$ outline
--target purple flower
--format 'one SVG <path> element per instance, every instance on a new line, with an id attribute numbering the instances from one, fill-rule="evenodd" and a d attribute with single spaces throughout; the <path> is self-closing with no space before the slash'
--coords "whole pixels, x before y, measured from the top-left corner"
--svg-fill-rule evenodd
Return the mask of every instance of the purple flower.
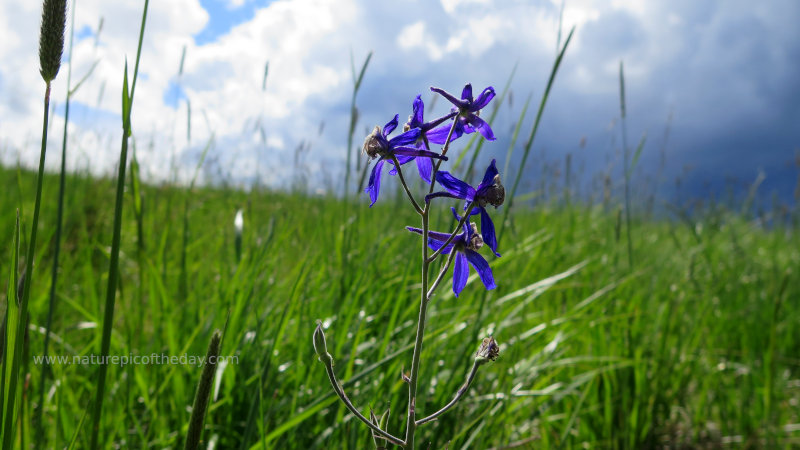
<path id="1" fill-rule="evenodd" d="M 415 142 L 422 132 L 419 128 L 411 129 L 391 139 L 386 138 L 398 126 L 398 114 L 382 128 L 376 126 L 372 133 L 366 137 L 363 146 L 363 151 L 371 158 L 379 158 L 370 175 L 368 186 L 365 190 L 369 195 L 371 201 L 370 208 L 377 200 L 379 193 L 382 168 L 386 160 L 393 164 L 393 157 L 414 157 L 423 156 L 447 160 L 447 158 L 430 151 L 406 146 Z M 403 161 L 398 160 L 401 164 L 410 161 L 411 158 L 403 158 Z"/>
<path id="2" fill-rule="evenodd" d="M 493 290 L 496 286 L 492 272 L 487 261 L 477 252 L 483 245 L 483 240 L 477 232 L 477 226 L 473 223 L 465 223 L 462 230 L 446 247 L 441 250 L 441 254 L 450 254 L 453 250 L 457 252 L 454 257 L 455 261 L 453 276 L 453 291 L 457 298 L 466 285 L 469 274 L 469 268 L 468 263 L 475 269 L 487 290 Z M 428 246 L 436 252 L 449 239 L 450 234 L 433 231 L 429 231 Z M 422 230 L 414 227 L 406 227 L 409 231 L 422 234 Z M 460 221 L 461 217 L 456 213 L 455 208 L 451 208 L 456 220 Z"/>
<path id="3" fill-rule="evenodd" d="M 413 144 L 414 148 L 429 149 L 427 139 L 438 144 L 443 143 L 446 138 L 450 125 L 446 125 L 436 128 L 444 122 L 454 117 L 458 113 L 452 112 L 442 117 L 430 122 L 424 122 L 424 104 L 421 98 L 421 95 L 417 95 L 413 103 L 413 114 L 409 117 L 408 121 L 404 126 L 404 132 L 416 128 L 420 128 L 420 135 Z M 419 173 L 422 179 L 429 183 L 431 182 L 432 164 L 430 158 L 426 157 L 404 157 L 404 160 L 398 159 L 403 165 L 412 159 L 415 159 Z"/>
<path id="4" fill-rule="evenodd" d="M 504 203 L 505 195 L 505 190 L 496 167 L 496 160 L 493 159 L 488 167 L 480 184 L 474 188 L 468 184 L 456 178 L 446 171 L 440 171 L 436 173 L 436 180 L 445 188 L 446 192 L 438 192 L 426 196 L 426 202 L 433 198 L 440 197 L 447 197 L 465 200 L 465 209 L 470 203 L 475 202 L 475 208 L 469 212 L 470 215 L 481 213 L 481 233 L 484 241 L 492 250 L 496 256 L 501 256 L 497 251 L 497 241 L 493 223 L 485 208 L 488 204 L 498 207 Z"/>
<path id="5" fill-rule="evenodd" d="M 472 86 L 468 82 L 463 89 L 460 100 L 440 88 L 430 87 L 431 90 L 438 93 L 443 96 L 454 105 L 453 111 L 458 113 L 456 125 L 454 131 L 454 136 L 458 137 L 465 133 L 468 134 L 478 130 L 487 140 L 495 140 L 495 138 L 489 124 L 479 117 L 479 111 L 485 107 L 495 96 L 495 90 L 491 86 L 484 89 L 477 99 L 473 99 L 472 90 Z M 446 133 L 441 139 L 442 144 L 446 139 Z M 428 135 L 432 142 L 440 143 L 433 140 L 433 136 Z"/>

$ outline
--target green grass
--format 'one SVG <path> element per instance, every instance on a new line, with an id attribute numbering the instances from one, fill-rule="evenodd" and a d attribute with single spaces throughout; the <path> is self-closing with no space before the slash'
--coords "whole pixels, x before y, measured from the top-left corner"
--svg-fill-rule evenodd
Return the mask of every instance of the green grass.
<path id="1" fill-rule="evenodd" d="M 502 258 L 490 260 L 499 286 L 485 296 L 479 280 L 472 280 L 460 299 L 454 299 L 447 283 L 431 304 L 420 376 L 420 414 L 431 413 L 446 403 L 462 383 L 483 336 L 492 333 L 502 345 L 499 361 L 483 367 L 465 399 L 441 419 L 420 427 L 417 441 L 438 448 L 485 448 L 519 443 L 522 448 L 591 446 L 609 448 L 678 445 L 790 446 L 800 444 L 800 362 L 799 299 L 800 240 L 796 230 L 777 226 L 767 230 L 737 213 L 717 208 L 686 222 L 632 218 L 636 271 L 627 266 L 627 245 L 615 237 L 617 214 L 598 206 L 554 204 L 516 209 L 500 243 Z M 350 397 L 363 413 L 392 407 L 388 431 L 401 435 L 407 392 L 400 371 L 409 371 L 418 305 L 418 238 L 402 229 L 417 222 L 416 216 L 389 191 L 370 211 L 365 197 L 346 203 L 333 198 L 267 191 L 248 193 L 220 188 L 142 187 L 141 235 L 131 201 L 126 200 L 122 225 L 119 280 L 110 355 L 203 355 L 215 329 L 225 330 L 221 355 L 236 355 L 239 362 L 219 366 L 202 436 L 223 448 L 239 447 L 246 432 L 249 438 L 244 448 L 369 448 L 370 432 L 348 414 L 333 393 L 310 342 L 316 318 L 325 321 L 329 348 Z M 74 174 L 67 179 L 57 314 L 52 321 L 51 355 L 90 355 L 98 348 L 112 231 L 115 181 Z M 174 447 L 184 444 L 201 367 L 177 365 L 109 366 L 100 435 L 106 446 Z M 35 442 L 31 422 L 41 388 L 46 390 L 43 415 L 46 447 L 88 446 L 91 432 L 83 414 L 91 405 L 99 365 L 53 365 L 47 387 L 21 382 L 24 442 Z M 5 195 L 0 196 L 1 273 L 10 274 L 16 208 L 20 206 L 26 229 L 35 185 L 33 174 L 0 168 Z M 49 299 L 47 277 L 39 276 L 30 294 L 29 355 L 41 354 Z M 37 262 L 39 272 L 50 265 L 57 176 L 46 176 Z M 240 206 L 245 214 L 242 260 L 237 265 L 233 217 Z M 30 380 L 38 380 L 42 366 L 29 362 Z M 433 229 L 445 228 L 445 214 L 433 218 Z M 184 251 L 187 290 L 180 287 Z"/>

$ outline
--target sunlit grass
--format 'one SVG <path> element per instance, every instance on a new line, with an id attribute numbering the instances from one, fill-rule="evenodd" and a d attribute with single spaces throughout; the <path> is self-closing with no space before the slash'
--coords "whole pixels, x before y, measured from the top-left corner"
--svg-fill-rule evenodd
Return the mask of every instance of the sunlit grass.
<path id="1" fill-rule="evenodd" d="M 754 445 L 795 442 L 799 388 L 797 278 L 800 242 L 792 229 L 766 229 L 733 213 L 719 212 L 704 217 L 691 227 L 672 221 L 635 221 L 636 272 L 628 270 L 626 245 L 615 240 L 616 215 L 599 207 L 550 205 L 516 212 L 501 247 L 504 256 L 492 262 L 500 286 L 489 294 L 482 316 L 477 316 L 482 292 L 468 288 L 458 301 L 446 290 L 431 305 L 421 378 L 426 380 L 423 413 L 444 405 L 462 382 L 483 334 L 493 334 L 503 346 L 500 359 L 477 379 L 470 393 L 450 414 L 420 429 L 420 442 L 431 441 L 434 448 L 489 447 L 529 439 L 536 445 L 582 444 L 631 448 L 649 444 L 748 442 Z M 366 200 L 347 209 L 340 200 L 263 191 L 252 193 L 210 188 L 181 189 L 143 186 L 143 229 L 148 245 L 141 274 L 136 259 L 136 225 L 131 205 L 125 209 L 120 260 L 121 275 L 110 355 L 203 354 L 215 328 L 226 329 L 221 355 L 238 355 L 238 363 L 218 368 L 219 383 L 209 404 L 205 437 L 224 447 L 239 446 L 253 408 L 249 445 L 340 448 L 371 446 L 368 432 L 344 413 L 314 355 L 310 335 L 318 316 L 329 326 L 328 345 L 337 356 L 337 370 L 358 405 L 386 408 L 375 401 L 389 399 L 394 412 L 402 410 L 407 393 L 400 376 L 410 360 L 416 302 L 415 240 L 398 223 L 413 223 L 414 217 L 386 201 L 367 212 Z M 52 354 L 85 355 L 95 351 L 111 226 L 112 182 L 75 176 L 68 179 L 59 313 L 53 322 Z M 163 447 L 183 444 L 200 368 L 175 365 L 108 367 L 108 390 L 100 432 L 107 443 Z M 70 441 L 94 388 L 97 366 L 55 365 L 45 399 L 46 443 Z M 31 294 L 30 354 L 37 355 L 43 344 L 41 325 L 46 317 L 48 285 L 37 284 Z M 165 223 L 182 220 L 182 201 L 188 200 L 187 282 L 191 288 L 180 297 L 181 239 L 167 239 Z M 234 216 L 240 205 L 245 205 L 242 262 L 236 263 Z M 14 189 L 0 199 L 0 210 L 13 211 L 20 196 Z M 355 233 L 348 258 L 338 255 L 347 228 Z M 20 187 L 29 193 L 34 177 L 22 172 Z M 4 168 L 0 178 L 13 187 L 16 172 Z M 13 220 L 2 221 L 2 234 L 12 236 Z M 402 413 L 390 417 L 390 428 L 401 428 Z M 44 202 L 43 216 L 54 214 L 56 203 Z M 39 259 L 45 264 L 53 250 L 45 247 Z M 4 241 L 3 254 L 10 255 L 10 241 Z M 36 407 L 27 395 L 28 412 Z M 9 260 L 0 264 L 7 274 Z"/>

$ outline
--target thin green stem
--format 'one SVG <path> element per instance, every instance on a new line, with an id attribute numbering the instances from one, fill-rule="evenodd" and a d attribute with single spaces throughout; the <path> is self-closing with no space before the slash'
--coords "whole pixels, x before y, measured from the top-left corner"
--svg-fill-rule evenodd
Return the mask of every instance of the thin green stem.
<path id="1" fill-rule="evenodd" d="M 363 422 L 376 433 L 396 445 L 403 447 L 404 445 L 404 441 L 381 429 L 360 413 L 360 411 L 355 407 L 347 396 L 337 379 L 333 369 L 332 358 L 322 360 L 326 367 L 326 371 L 330 382 L 335 392 L 345 405 L 357 418 Z"/>
<path id="2" fill-rule="evenodd" d="M 506 196 L 507 200 L 507 205 L 505 206 L 502 219 L 500 223 L 500 229 L 497 235 L 498 242 L 504 232 L 508 217 L 514 202 L 515 195 L 520 183 L 527 159 L 533 144 L 544 110 L 547 101 L 557 73 L 575 30 L 574 26 L 567 37 L 561 50 L 554 63 L 542 98 L 540 102 L 535 120 L 527 141 L 525 145 L 521 162 L 518 167 L 517 174 L 509 194 Z"/>
<path id="3" fill-rule="evenodd" d="M 436 412 L 424 418 L 417 421 L 415 425 L 420 425 L 434 420 L 453 407 L 463 396 L 468 390 L 470 386 L 477 374 L 480 363 L 476 359 L 471 369 L 464 384 L 460 387 L 452 400 L 442 408 Z"/>
<path id="4" fill-rule="evenodd" d="M 410 377 L 408 382 L 409 386 L 409 395 L 405 442 L 405 446 L 413 449 L 416 427 L 416 405 L 418 378 L 427 309 L 428 299 L 428 275 L 430 262 L 428 255 L 429 216 L 430 208 L 430 203 L 426 203 L 425 209 L 421 211 L 422 223 L 422 277 L 420 306 Z M 447 136 L 442 152 L 442 157 L 447 153 L 458 117 L 456 116 Z M 435 176 L 443 160 L 439 160 L 433 165 L 429 194 L 433 191 L 435 183 Z"/>
<path id="5" fill-rule="evenodd" d="M 626 114 L 625 88 L 623 66 L 623 62 L 620 61 L 619 75 L 620 85 L 620 98 L 621 120 L 623 147 L 623 167 L 625 179 L 624 193 L 625 197 L 625 214 L 626 230 L 627 250 L 629 267 L 633 268 L 633 254 L 632 247 L 631 226 L 630 211 L 631 207 L 630 200 L 630 182 L 629 163 L 630 155 L 629 148 L 627 144 Z"/>
<path id="6" fill-rule="evenodd" d="M 432 284 L 430 288 L 427 293 L 427 298 L 429 302 L 433 293 L 440 283 L 444 277 L 450 266 L 454 258 L 456 251 L 451 251 L 447 260 L 443 268 L 441 269 L 439 274 Z"/>
<path id="7" fill-rule="evenodd" d="M 441 155 L 445 156 L 449 148 L 451 141 L 452 135 L 456 126 L 459 117 L 460 116 L 456 115 L 453 120 L 453 124 L 452 124 L 447 136 Z M 436 179 L 435 177 L 443 161 L 444 160 L 439 159 L 433 167 L 431 175 L 431 181 L 429 190 L 429 194 L 433 192 L 435 185 Z M 428 208 L 426 205 L 426 212 Z"/>
<path id="8" fill-rule="evenodd" d="M 401 166 L 399 162 L 393 153 L 391 156 L 399 177 L 401 183 L 411 203 L 418 214 L 423 214 L 423 210 L 416 201 L 413 196 L 408 187 L 403 175 Z"/>
<path id="9" fill-rule="evenodd" d="M 414 440 L 416 428 L 416 401 L 420 359 L 423 341 L 428 299 L 427 300 L 428 282 L 428 271 L 430 262 L 428 260 L 428 248 L 427 244 L 429 231 L 429 210 L 426 206 L 425 210 L 422 214 L 422 227 L 423 231 L 422 248 L 422 278 L 420 307 L 410 377 L 408 382 L 409 386 L 409 395 L 405 442 L 405 446 L 412 449 L 414 448 Z"/>
<path id="10" fill-rule="evenodd" d="M 358 119 L 358 113 L 356 105 L 356 98 L 362 82 L 366 70 L 372 55 L 371 50 L 368 54 L 364 62 L 358 75 L 356 75 L 352 52 L 351 49 L 351 65 L 353 81 L 353 89 L 351 98 L 350 117 L 346 158 L 346 166 L 344 190 L 345 204 L 349 196 L 350 182 L 352 167 L 351 163 L 353 150 L 353 138 Z"/>
<path id="11" fill-rule="evenodd" d="M 69 51 L 69 64 L 67 68 L 67 92 L 65 102 L 64 125 L 62 139 L 62 145 L 58 200 L 54 248 L 48 310 L 46 322 L 43 349 L 43 363 L 39 386 L 39 400 L 34 421 L 38 431 L 36 438 L 39 444 L 43 443 L 45 434 L 42 425 L 44 402 L 45 385 L 50 369 L 47 359 L 53 315 L 55 309 L 62 228 L 66 170 L 66 154 L 70 105 L 72 54 L 74 31 L 74 25 L 76 2 L 73 0 L 71 20 Z"/>
<path id="12" fill-rule="evenodd" d="M 149 1 L 145 0 L 140 30 L 136 60 L 133 75 L 133 79 L 129 93 L 127 82 L 127 63 L 125 69 L 123 101 L 123 129 L 116 194 L 112 243 L 109 265 L 108 280 L 104 313 L 100 354 L 102 358 L 107 357 L 109 353 L 119 271 L 119 253 L 121 241 L 121 227 L 127 159 L 128 139 L 131 134 L 131 126 L 130 117 L 134 96 Z M 93 423 L 90 449 L 100 448 L 99 431 L 102 414 L 105 386 L 108 364 L 100 364 L 97 384 L 95 392 L 95 402 L 93 412 Z"/>

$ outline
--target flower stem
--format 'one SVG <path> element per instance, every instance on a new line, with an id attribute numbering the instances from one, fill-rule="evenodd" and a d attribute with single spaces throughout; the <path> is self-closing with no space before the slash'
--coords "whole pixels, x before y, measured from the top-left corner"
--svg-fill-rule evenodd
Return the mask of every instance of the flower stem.
<path id="1" fill-rule="evenodd" d="M 427 299 L 429 302 L 433 293 L 440 283 L 444 277 L 450 266 L 454 258 L 456 252 L 452 250 L 446 263 L 433 283 L 427 293 Z"/>
<path id="2" fill-rule="evenodd" d="M 464 384 L 460 387 L 452 400 L 442 408 L 436 412 L 420 420 L 416 421 L 416 425 L 420 425 L 432 421 L 453 407 L 463 396 L 466 393 L 477 374 L 480 363 L 476 360 L 473 364 L 471 371 L 470 371 Z"/>
<path id="3" fill-rule="evenodd" d="M 414 437 L 417 425 L 415 417 L 416 411 L 417 388 L 420 363 L 428 301 L 428 275 L 430 263 L 428 252 L 429 221 L 430 203 L 426 204 L 424 210 L 420 210 L 415 202 L 415 207 L 417 207 L 422 219 L 422 274 L 420 308 L 410 376 L 409 381 L 409 395 L 405 442 L 407 448 L 414 449 Z M 449 148 L 450 141 L 456 125 L 457 116 L 450 129 L 442 151 L 443 157 Z M 443 160 L 438 160 L 433 167 L 429 194 L 433 191 L 435 183 L 435 176 Z M 402 174 L 398 163 L 398 173 Z M 401 182 L 406 186 L 401 175 Z"/>
<path id="4" fill-rule="evenodd" d="M 447 136 L 441 155 L 445 156 L 449 148 L 452 136 L 458 120 L 458 116 L 456 116 L 450 129 Z M 436 180 L 435 176 L 439 169 L 443 160 L 439 159 L 433 167 L 431 175 L 431 181 L 429 190 L 429 194 L 433 192 L 435 185 Z"/>
<path id="5" fill-rule="evenodd" d="M 409 380 L 409 394 L 408 411 L 405 443 L 406 447 L 414 449 L 414 436 L 416 429 L 415 415 L 418 378 L 427 309 L 428 300 L 427 296 L 428 286 L 428 271 L 430 263 L 428 259 L 428 249 L 427 245 L 429 230 L 429 208 L 426 207 L 422 214 L 422 227 L 423 231 L 422 248 L 422 281 L 420 306 L 414 350 L 411 369 L 411 374 Z"/>
<path id="6" fill-rule="evenodd" d="M 417 213 L 421 215 L 423 214 L 423 210 L 416 201 L 410 191 L 404 178 L 401 167 L 399 162 L 394 154 L 391 154 L 392 160 L 397 170 L 400 181 L 410 201 L 414 207 Z"/>
<path id="7" fill-rule="evenodd" d="M 357 418 L 363 422 L 376 433 L 396 445 L 400 446 L 404 446 L 404 441 L 381 429 L 360 413 L 347 396 L 336 378 L 333 368 L 333 359 L 329 358 L 321 359 L 326 367 L 326 371 L 330 382 L 335 392 L 345 405 Z"/>

